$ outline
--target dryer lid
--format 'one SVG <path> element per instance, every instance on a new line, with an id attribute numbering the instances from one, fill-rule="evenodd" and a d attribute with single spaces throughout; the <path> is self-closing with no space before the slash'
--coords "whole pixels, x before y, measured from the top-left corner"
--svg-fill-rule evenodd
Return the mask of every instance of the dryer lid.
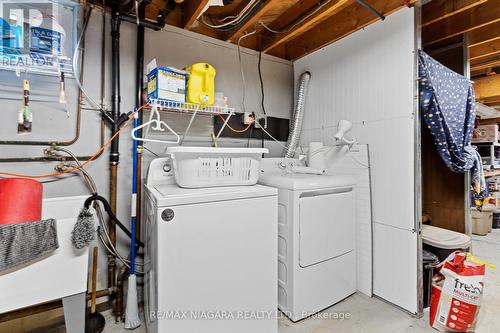
<path id="1" fill-rule="evenodd" d="M 283 174 L 280 170 L 279 172 L 271 171 L 262 171 L 259 177 L 259 183 L 265 185 L 292 190 L 304 190 L 328 188 L 332 188 L 355 185 L 356 181 L 353 177 L 346 175 L 322 175 L 300 174 L 292 174 L 294 173 Z"/>
<path id="2" fill-rule="evenodd" d="M 422 225 L 422 241 L 426 244 L 439 248 L 444 249 L 461 249 L 470 246 L 471 238 L 464 234 L 457 232 L 441 228 L 428 225 Z"/>

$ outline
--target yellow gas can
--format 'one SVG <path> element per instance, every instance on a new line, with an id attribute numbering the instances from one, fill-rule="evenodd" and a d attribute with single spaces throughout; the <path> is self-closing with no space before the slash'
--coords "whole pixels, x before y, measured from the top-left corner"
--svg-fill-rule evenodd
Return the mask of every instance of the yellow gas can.
<path id="1" fill-rule="evenodd" d="M 215 96 L 215 79 L 216 71 L 213 66 L 207 63 L 197 63 L 190 66 L 187 70 L 190 73 L 187 82 L 187 101 L 190 103 L 209 105 L 214 105 Z"/>

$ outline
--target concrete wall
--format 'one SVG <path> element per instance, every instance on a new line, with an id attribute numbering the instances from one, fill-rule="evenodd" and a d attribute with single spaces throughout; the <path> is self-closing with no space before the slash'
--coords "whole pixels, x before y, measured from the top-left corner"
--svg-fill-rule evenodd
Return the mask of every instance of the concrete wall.
<path id="1" fill-rule="evenodd" d="M 16 77 L 14 72 L 0 71 L 0 97 L 2 101 L 2 120 L 0 124 L 0 140 L 32 140 L 36 139 L 69 140 L 74 136 L 76 115 L 77 89 L 73 79 L 67 79 L 68 118 L 65 105 L 58 104 L 58 77 L 27 75 L 31 82 L 32 106 L 34 116 L 33 133 L 17 135 L 17 115 L 22 99 L 22 80 L 26 76 Z M 241 109 L 241 83 L 236 46 L 175 28 L 168 28 L 161 32 L 146 31 L 146 62 L 156 56 L 159 65 L 183 68 L 195 62 L 204 61 L 212 64 L 217 69 L 216 90 L 225 92 L 231 105 Z M 269 115 L 289 118 L 293 97 L 293 70 L 290 62 L 264 55 L 262 64 L 266 91 L 266 106 Z M 86 37 L 84 87 L 95 100 L 100 101 L 102 13 L 94 10 Z M 123 22 L 121 33 L 121 78 L 122 112 L 132 111 L 135 100 L 135 64 L 136 26 Z M 118 182 L 118 217 L 128 226 L 131 184 L 131 145 L 130 130 L 126 129 L 120 137 L 120 160 Z M 82 125 L 80 138 L 68 148 L 79 156 L 90 155 L 99 147 L 100 116 L 98 111 L 89 109 L 89 104 L 85 103 L 82 113 Z M 89 194 L 88 190 L 80 175 L 76 173 L 56 178 L 44 179 L 44 197 L 56 197 Z M 258 110 L 260 103 L 260 88 L 257 73 L 257 53 L 243 48 L 243 61 L 247 84 L 247 110 Z M 55 163 L 49 162 L 0 163 L 0 170 L 33 175 L 52 173 Z M 108 150 L 86 168 L 93 176 L 102 195 L 108 196 Z M 0 158 L 43 156 L 44 147 L 0 145 Z M 208 145 L 211 120 L 202 117 L 186 144 Z M 107 20 L 106 88 L 105 101 L 110 106 L 110 66 L 109 16 Z M 101 249 L 99 284 L 105 286 L 105 268 L 104 249 Z M 223 139 L 218 143 L 223 146 L 246 146 L 247 140 Z M 129 243 L 118 230 L 120 250 L 125 256 Z M 147 146 L 158 154 L 162 154 L 166 146 L 160 145 Z M 269 143 L 269 147 L 275 156 L 281 152 L 280 145 Z M 154 156 L 146 151 L 145 156 L 146 163 Z M 182 124 L 182 119 L 174 118 L 173 123 Z M 260 141 L 250 141 L 251 145 L 260 145 Z M 106 141 L 110 132 L 106 131 Z"/>

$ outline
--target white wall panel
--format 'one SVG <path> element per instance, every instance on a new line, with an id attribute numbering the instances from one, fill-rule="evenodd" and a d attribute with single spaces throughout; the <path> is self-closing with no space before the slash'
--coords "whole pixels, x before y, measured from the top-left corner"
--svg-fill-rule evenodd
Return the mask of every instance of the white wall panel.
<path id="1" fill-rule="evenodd" d="M 373 280 L 374 293 L 388 301 L 412 312 L 416 312 L 418 304 L 417 291 L 416 256 L 417 258 L 417 234 L 413 232 L 380 224 L 374 223 L 373 227 L 374 235 L 374 282 Z"/>
<path id="2" fill-rule="evenodd" d="M 370 175 L 368 149 L 368 145 L 356 145 L 348 152 L 347 147 L 337 148 L 327 151 L 325 156 L 328 166 L 327 173 L 332 175 L 339 174 L 348 174 L 353 176 L 356 181 L 356 250 L 357 290 L 371 297 L 373 291 L 372 284 L 372 223 L 371 198 Z"/>
<path id="3" fill-rule="evenodd" d="M 403 9 L 387 18 L 294 62 L 295 79 L 306 70 L 312 74 L 304 121 L 304 130 L 301 144 L 305 146 L 311 141 L 322 141 L 326 144 L 332 144 L 337 124 L 340 119 L 347 119 L 355 124 L 349 135 L 357 138 L 359 143 L 369 145 L 371 166 L 373 215 L 373 223 L 381 225 L 373 239 L 374 249 L 378 248 L 396 233 L 410 242 L 406 245 L 395 243 L 391 251 L 399 253 L 392 265 L 403 265 L 409 269 L 406 273 L 410 276 L 416 277 L 417 257 L 415 251 L 409 250 L 418 247 L 413 233 L 414 225 L 414 123 L 413 115 L 414 104 L 414 9 Z M 416 312 L 416 278 L 400 280 L 402 298 L 394 298 L 389 291 L 392 283 L 377 265 L 382 265 L 386 254 L 381 251 L 374 251 L 374 293 L 412 312 Z"/>

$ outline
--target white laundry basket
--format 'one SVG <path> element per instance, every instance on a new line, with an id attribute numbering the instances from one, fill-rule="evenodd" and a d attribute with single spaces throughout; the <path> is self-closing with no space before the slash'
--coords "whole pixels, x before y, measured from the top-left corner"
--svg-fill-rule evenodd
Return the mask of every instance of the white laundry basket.
<path id="1" fill-rule="evenodd" d="M 178 185 L 185 188 L 194 188 L 224 186 L 249 185 L 253 185 L 257 183 L 259 174 L 259 167 L 261 159 L 263 153 L 268 153 L 268 149 L 260 148 L 225 148 L 203 147 L 188 147 L 181 146 L 167 148 L 167 153 L 171 155 L 173 162 L 175 179 Z"/>

